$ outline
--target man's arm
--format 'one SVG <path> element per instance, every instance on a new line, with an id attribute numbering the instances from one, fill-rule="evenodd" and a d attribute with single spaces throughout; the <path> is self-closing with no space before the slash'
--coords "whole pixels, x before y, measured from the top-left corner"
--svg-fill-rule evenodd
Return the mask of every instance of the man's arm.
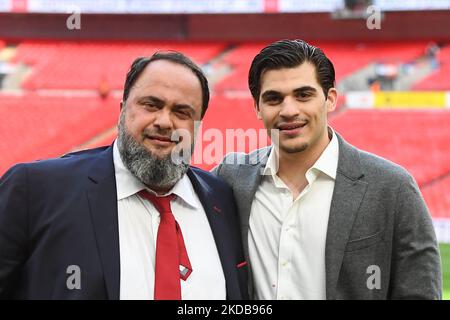
<path id="1" fill-rule="evenodd" d="M 398 196 L 394 230 L 394 241 L 393 245 L 391 273 L 390 294 L 391 299 L 442 299 L 442 284 L 441 263 L 438 244 L 430 215 L 417 185 L 412 177 L 408 175 L 408 178 L 401 187 Z"/>
<path id="2" fill-rule="evenodd" d="M 28 226 L 27 215 L 27 203 L 26 168 L 21 164 L 10 169 L 0 180 L 0 299 L 10 298 L 22 264 L 26 260 L 27 252 L 27 230 Z"/>

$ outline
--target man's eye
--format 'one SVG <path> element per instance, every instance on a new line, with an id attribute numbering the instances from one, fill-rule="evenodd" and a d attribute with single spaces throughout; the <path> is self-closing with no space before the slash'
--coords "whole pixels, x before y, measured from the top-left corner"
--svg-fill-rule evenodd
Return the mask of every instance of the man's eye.
<path id="1" fill-rule="evenodd" d="M 142 104 L 144 105 L 146 109 L 150 109 L 154 110 L 152 109 L 157 109 L 157 106 L 153 103 L 149 102 L 146 102 Z"/>
<path id="2" fill-rule="evenodd" d="M 177 112 L 176 110 L 176 115 L 177 113 L 180 117 L 187 118 L 191 116 L 190 112 L 182 110 L 178 110 Z"/>
<path id="3" fill-rule="evenodd" d="M 282 99 L 279 97 L 275 97 L 276 96 L 272 97 L 267 97 L 265 100 L 266 103 L 271 104 L 276 104 L 281 103 Z"/>
<path id="4" fill-rule="evenodd" d="M 307 99 L 311 97 L 311 94 L 310 93 L 302 92 L 304 93 L 299 93 L 297 96 L 297 98 L 302 99 L 302 100 Z"/>

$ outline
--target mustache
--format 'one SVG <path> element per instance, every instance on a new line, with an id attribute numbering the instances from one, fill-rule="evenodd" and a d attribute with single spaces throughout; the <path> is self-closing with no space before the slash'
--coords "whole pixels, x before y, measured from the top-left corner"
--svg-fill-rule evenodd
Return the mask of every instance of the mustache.
<path id="1" fill-rule="evenodd" d="M 157 129 L 155 130 L 149 129 L 145 129 L 142 133 L 142 138 L 143 140 L 147 138 L 150 139 L 157 137 L 158 138 L 178 143 L 182 141 L 183 137 L 175 134 L 175 131 L 169 130 L 161 130 Z"/>

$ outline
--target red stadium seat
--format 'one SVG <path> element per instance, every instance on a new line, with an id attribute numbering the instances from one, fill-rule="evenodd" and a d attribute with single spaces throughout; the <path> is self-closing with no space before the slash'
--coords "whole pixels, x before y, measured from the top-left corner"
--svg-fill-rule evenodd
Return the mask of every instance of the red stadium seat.
<path id="1" fill-rule="evenodd" d="M 0 174 L 16 162 L 30 161 L 43 158 L 59 156 L 87 141 L 96 135 L 115 125 L 119 111 L 119 99 L 100 100 L 99 98 L 83 97 L 41 96 L 32 93 L 19 96 L 7 95 L 0 95 L 0 131 L 2 138 L 0 142 Z"/>
<path id="2" fill-rule="evenodd" d="M 221 52 L 225 44 L 193 44 L 146 42 L 123 43 L 113 42 L 67 42 L 45 41 L 23 41 L 18 47 L 14 62 L 21 62 L 32 66 L 32 73 L 23 83 L 24 89 L 96 89 L 103 78 L 107 80 L 111 89 L 122 89 L 126 73 L 134 59 L 139 56 L 148 56 L 159 50 L 165 50 L 169 49 L 181 51 L 191 57 L 200 64 L 205 63 Z"/>

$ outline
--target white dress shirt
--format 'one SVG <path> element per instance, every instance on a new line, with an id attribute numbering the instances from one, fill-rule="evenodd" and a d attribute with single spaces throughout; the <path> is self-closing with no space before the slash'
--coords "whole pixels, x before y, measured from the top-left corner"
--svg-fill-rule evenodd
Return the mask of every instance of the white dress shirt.
<path id="1" fill-rule="evenodd" d="M 264 170 L 264 176 L 256 192 L 251 208 L 248 239 L 249 243 L 249 255 L 252 266 L 256 299 L 326 299 L 325 264 L 325 248 L 327 228 L 331 201 L 335 183 L 339 148 L 336 136 L 330 127 L 332 139 L 316 162 L 306 173 L 308 184 L 296 199 L 283 181 L 277 175 L 276 152 L 273 147 Z"/>
<path id="2" fill-rule="evenodd" d="M 146 187 L 124 166 L 115 140 L 113 148 L 113 158 L 115 170 L 117 193 L 120 254 L 120 299 L 154 299 L 155 261 L 157 234 L 160 219 L 160 215 L 151 202 L 142 198 L 136 194 Z M 226 293 L 225 280 L 220 260 L 208 219 L 188 177 L 184 175 L 168 194 L 172 193 L 176 195 L 175 199 L 171 201 L 171 208 L 174 216 L 181 228 L 186 247 L 193 271 L 186 281 L 181 280 L 182 300 L 199 299 L 226 299 Z"/>

